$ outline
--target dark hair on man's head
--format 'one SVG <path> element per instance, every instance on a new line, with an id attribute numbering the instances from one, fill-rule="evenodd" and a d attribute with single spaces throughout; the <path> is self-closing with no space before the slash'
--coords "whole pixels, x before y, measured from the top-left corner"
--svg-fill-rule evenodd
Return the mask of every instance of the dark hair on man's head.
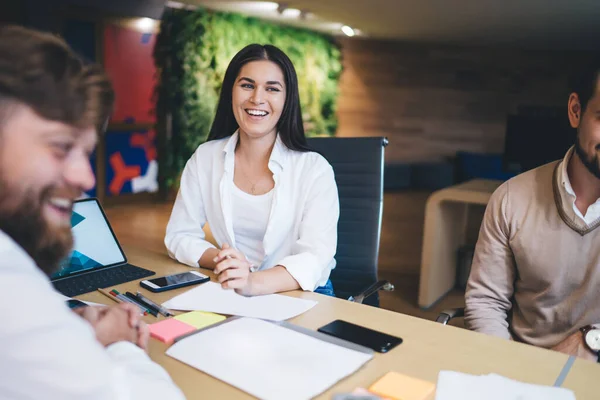
<path id="1" fill-rule="evenodd" d="M 569 83 L 569 87 L 570 93 L 577 93 L 581 107 L 581 113 L 585 112 L 588 103 L 597 89 L 597 84 L 600 72 L 600 59 L 594 58 L 579 67 L 571 77 Z"/>
<path id="2" fill-rule="evenodd" d="M 286 97 L 284 107 L 277 125 L 280 137 L 285 146 L 290 149 L 303 152 L 310 151 L 304 132 L 299 95 L 297 74 L 291 61 L 285 53 L 275 46 L 269 45 L 252 44 L 245 47 L 236 54 L 231 61 L 226 71 L 222 86 L 216 113 L 208 138 L 209 141 L 224 138 L 232 135 L 239 128 L 232 109 L 232 94 L 235 81 L 244 65 L 250 62 L 265 60 L 273 62 L 282 70 L 285 79 L 286 91 Z"/>
<path id="3" fill-rule="evenodd" d="M 16 26 L 0 26 L 0 125 L 7 116 L 7 112 L 13 104 L 22 104 L 29 107 L 43 118 L 81 128 L 95 127 L 100 130 L 107 120 L 112 110 L 114 99 L 114 93 L 110 81 L 98 65 L 92 64 L 86 65 L 63 40 L 54 35 Z"/>

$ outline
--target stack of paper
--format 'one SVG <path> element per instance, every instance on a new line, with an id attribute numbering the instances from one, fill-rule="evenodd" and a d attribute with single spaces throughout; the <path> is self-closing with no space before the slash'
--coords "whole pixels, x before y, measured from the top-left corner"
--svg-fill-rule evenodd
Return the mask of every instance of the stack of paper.
<path id="1" fill-rule="evenodd" d="M 295 317 L 307 311 L 316 305 L 316 301 L 305 300 L 276 294 L 270 295 L 250 297 L 241 296 L 234 291 L 222 289 L 221 285 L 213 282 L 208 282 L 173 298 L 162 305 L 169 309 L 189 311 L 200 310 L 223 314 L 258 318 L 275 321 L 280 321 Z"/>
<path id="2" fill-rule="evenodd" d="M 568 389 L 523 383 L 495 374 L 479 376 L 472 375 L 450 371 L 441 371 L 438 376 L 436 400 L 479 400 L 483 399 L 490 400 L 576 400 L 573 392 Z"/>
<path id="3" fill-rule="evenodd" d="M 318 395 L 343 378 L 354 372 L 373 357 L 373 351 L 353 345 L 336 344 L 336 340 L 314 331 L 308 331 L 290 324 L 280 325 L 266 321 L 248 318 L 239 318 L 201 331 L 179 341 L 169 348 L 166 354 L 261 399 L 285 400 L 308 399 Z"/>

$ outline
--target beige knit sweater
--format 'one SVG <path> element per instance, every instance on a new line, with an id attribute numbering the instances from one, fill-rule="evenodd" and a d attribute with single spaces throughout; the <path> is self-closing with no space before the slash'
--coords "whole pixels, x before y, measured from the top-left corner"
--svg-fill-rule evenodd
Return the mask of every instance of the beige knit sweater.
<path id="1" fill-rule="evenodd" d="M 552 347 L 580 328 L 588 324 L 600 323 L 600 228 L 600 218 L 587 227 L 575 214 L 571 205 L 562 203 L 558 187 L 557 168 L 560 160 L 527 172 L 507 181 L 494 192 L 487 207 L 480 231 L 466 293 L 466 307 L 465 322 L 470 329 L 505 338 L 509 337 L 538 346 Z"/>

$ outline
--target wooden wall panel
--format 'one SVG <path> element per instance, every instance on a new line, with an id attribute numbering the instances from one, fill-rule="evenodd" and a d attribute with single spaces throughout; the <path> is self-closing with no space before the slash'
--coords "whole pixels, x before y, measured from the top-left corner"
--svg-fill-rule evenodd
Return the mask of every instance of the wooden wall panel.
<path id="1" fill-rule="evenodd" d="M 384 199 L 382 227 L 378 265 L 379 271 L 394 272 L 404 274 L 418 274 L 420 266 L 423 232 L 423 225 L 426 200 L 432 192 L 420 191 L 408 191 L 406 192 L 385 193 Z"/>
<path id="2" fill-rule="evenodd" d="M 516 114 L 520 106 L 536 106 L 566 107 L 568 95 L 567 78 L 573 67 L 591 56 L 585 53 L 539 52 L 509 49 L 467 48 L 430 45 L 416 45 L 360 39 L 341 40 L 344 66 L 340 87 L 338 110 L 339 121 L 338 136 L 386 136 L 389 140 L 385 159 L 389 163 L 440 161 L 453 156 L 460 150 L 489 153 L 503 153 L 506 118 L 509 113 Z M 425 205 L 430 192 L 404 191 L 385 194 L 379 265 L 380 271 L 404 274 L 419 274 Z M 473 209 L 473 226 L 469 226 L 468 243 L 475 243 L 482 209 Z"/>
<path id="3" fill-rule="evenodd" d="M 520 106 L 567 106 L 567 78 L 573 67 L 591 55 L 584 53 L 550 52 L 484 48 L 465 48 L 448 46 L 418 45 L 362 39 L 342 39 L 344 70 L 341 80 L 338 108 L 339 123 L 338 136 L 387 136 L 390 142 L 386 152 L 386 161 L 392 163 L 428 161 L 440 161 L 455 154 L 459 150 L 490 153 L 503 153 L 506 118 L 509 113 L 516 114 Z"/>

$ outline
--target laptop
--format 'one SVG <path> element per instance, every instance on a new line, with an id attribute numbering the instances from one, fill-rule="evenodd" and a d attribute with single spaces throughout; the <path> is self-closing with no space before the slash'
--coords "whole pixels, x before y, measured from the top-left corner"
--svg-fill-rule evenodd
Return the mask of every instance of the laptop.
<path id="1" fill-rule="evenodd" d="M 75 201 L 74 203 L 71 222 L 74 241 L 74 248 L 70 255 L 61 263 L 60 267 L 50 278 L 55 288 L 65 296 L 72 297 L 85 293 L 154 275 L 154 272 L 127 263 L 127 259 L 117 239 L 101 206 L 96 198 L 88 198 Z"/>

